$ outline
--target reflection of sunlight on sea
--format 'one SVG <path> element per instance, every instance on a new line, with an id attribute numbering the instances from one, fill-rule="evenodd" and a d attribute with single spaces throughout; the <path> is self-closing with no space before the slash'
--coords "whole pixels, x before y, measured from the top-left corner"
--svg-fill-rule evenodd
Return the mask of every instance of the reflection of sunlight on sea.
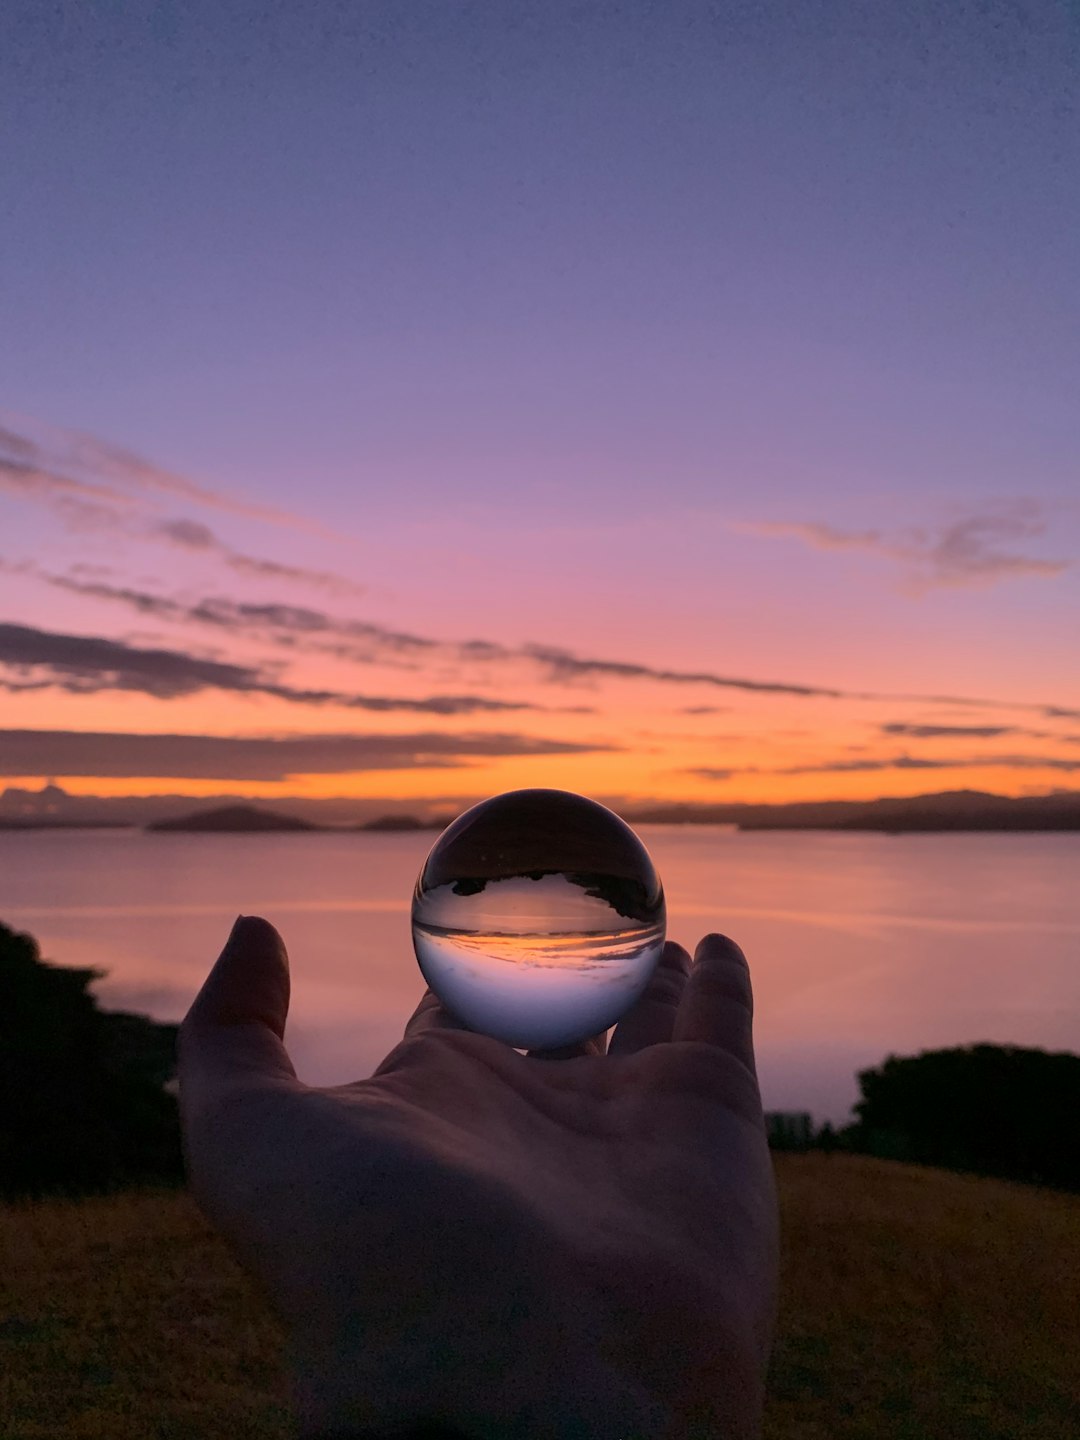
<path id="1" fill-rule="evenodd" d="M 615 930 L 546 934 L 495 934 L 414 924 L 414 940 L 423 973 L 447 1006 L 474 1027 L 522 1048 L 548 1048 L 582 1040 L 608 1029 L 637 998 L 652 973 L 663 943 L 663 927 L 657 925 Z"/>
<path id="2" fill-rule="evenodd" d="M 620 962 L 635 963 L 644 951 L 663 939 L 663 926 L 619 930 L 533 934 L 482 932 L 426 925 L 416 927 L 429 942 L 458 955 L 461 959 L 531 968 L 570 970 L 575 973 L 608 971 Z"/>

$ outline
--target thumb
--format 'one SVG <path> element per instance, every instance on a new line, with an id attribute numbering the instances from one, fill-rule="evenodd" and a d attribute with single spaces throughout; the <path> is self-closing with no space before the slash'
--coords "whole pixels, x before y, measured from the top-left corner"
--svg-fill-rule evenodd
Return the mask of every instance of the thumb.
<path id="1" fill-rule="evenodd" d="M 179 1049 L 179 1075 L 181 1095 L 185 1102 L 244 1082 L 276 1079 L 295 1080 L 295 1073 L 283 1043 L 290 993 L 288 958 L 284 943 L 275 928 L 260 917 L 238 917 L 221 953 L 181 1026 Z"/>

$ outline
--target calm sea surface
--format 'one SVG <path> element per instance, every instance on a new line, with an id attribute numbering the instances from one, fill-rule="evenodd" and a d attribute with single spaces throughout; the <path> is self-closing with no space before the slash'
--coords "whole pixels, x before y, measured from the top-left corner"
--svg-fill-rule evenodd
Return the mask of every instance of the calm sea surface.
<path id="1" fill-rule="evenodd" d="M 642 827 L 668 893 L 669 936 L 691 947 L 702 933 L 717 928 L 739 940 L 751 961 L 756 991 L 759 1067 L 767 1108 L 806 1109 L 843 1121 L 856 1094 L 855 1072 L 891 1053 L 984 1040 L 1080 1051 L 1080 835 L 890 836 L 793 833 L 742 834 L 709 827 Z M 96 990 L 109 1007 L 137 1008 L 163 1019 L 180 1019 L 238 913 L 266 915 L 284 933 L 292 961 L 293 1004 L 286 1038 L 301 1077 L 314 1083 L 337 1083 L 367 1075 L 396 1040 L 422 989 L 409 938 L 411 888 L 433 835 L 326 834 L 213 836 L 104 832 L 0 832 L 0 920 L 37 936 L 48 959 L 107 971 Z"/>

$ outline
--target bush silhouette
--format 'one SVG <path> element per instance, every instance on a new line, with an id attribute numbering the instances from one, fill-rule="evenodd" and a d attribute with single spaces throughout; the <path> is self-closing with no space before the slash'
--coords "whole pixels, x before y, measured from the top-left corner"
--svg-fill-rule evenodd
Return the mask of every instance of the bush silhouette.
<path id="1" fill-rule="evenodd" d="M 103 972 L 85 968 L 66 968 L 43 962 L 35 939 L 0 924 L 0 1194 L 4 1197 L 103 1190 L 130 1183 L 176 1182 L 182 1173 L 176 1100 L 164 1087 L 173 1074 L 177 1026 L 159 1024 L 141 1015 L 103 1012 L 88 988 Z"/>
<path id="2" fill-rule="evenodd" d="M 973 1046 L 933 1051 L 906 1058 L 890 1057 L 882 1066 L 859 1073 L 862 1101 L 854 1106 L 858 1122 L 844 1137 L 852 1147 L 877 1155 L 1080 1190 L 1080 1055 L 981 1043 Z"/>

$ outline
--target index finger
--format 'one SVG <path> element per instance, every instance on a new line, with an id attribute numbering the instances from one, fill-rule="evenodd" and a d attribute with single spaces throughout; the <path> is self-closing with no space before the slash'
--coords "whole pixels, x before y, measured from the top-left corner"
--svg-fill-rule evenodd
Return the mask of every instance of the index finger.
<path id="1" fill-rule="evenodd" d="M 752 1032 L 753 1000 L 749 968 L 743 952 L 735 942 L 720 934 L 708 934 L 697 946 L 695 957 L 675 1019 L 673 1040 L 704 1042 L 729 1053 L 756 1075 Z"/>

